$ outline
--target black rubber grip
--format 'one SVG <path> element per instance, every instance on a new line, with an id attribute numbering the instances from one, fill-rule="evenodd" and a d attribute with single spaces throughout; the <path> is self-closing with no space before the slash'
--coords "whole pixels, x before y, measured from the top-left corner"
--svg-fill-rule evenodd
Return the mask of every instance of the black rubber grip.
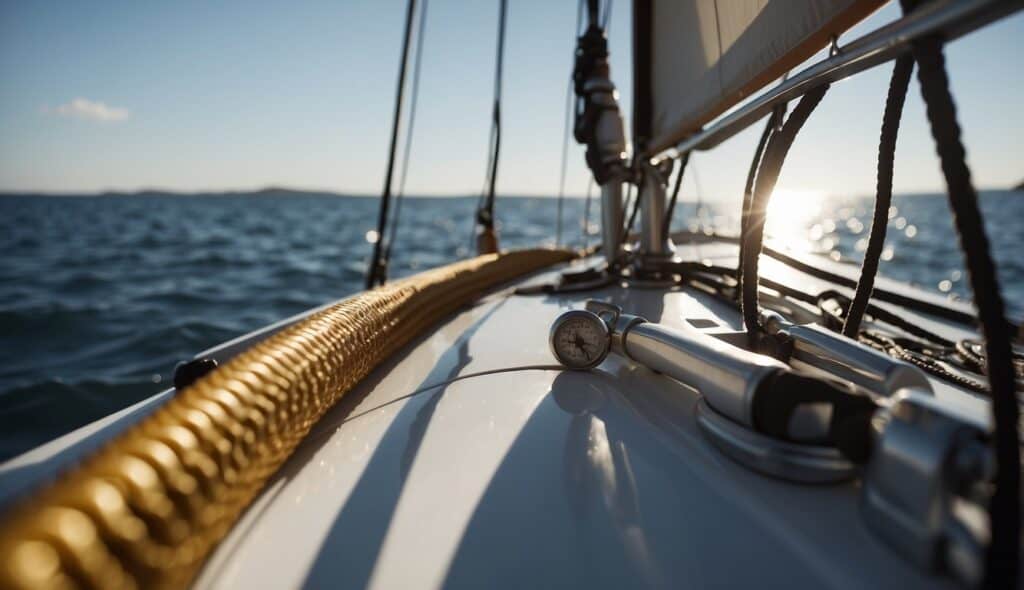
<path id="1" fill-rule="evenodd" d="M 870 454 L 871 439 L 870 432 L 870 422 L 878 406 L 868 397 L 842 389 L 824 380 L 803 376 L 786 371 L 779 371 L 761 384 L 752 401 L 752 415 L 755 429 L 770 436 L 799 443 L 832 445 L 836 447 L 850 460 L 859 463 L 865 462 Z M 821 439 L 811 440 L 794 438 L 789 430 L 792 415 L 801 405 L 827 403 L 833 407 L 827 434 Z"/>

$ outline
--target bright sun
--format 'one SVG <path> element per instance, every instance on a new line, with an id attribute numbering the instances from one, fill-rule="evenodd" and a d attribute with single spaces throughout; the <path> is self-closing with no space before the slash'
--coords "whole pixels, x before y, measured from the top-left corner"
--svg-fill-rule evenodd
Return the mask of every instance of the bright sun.
<path id="1" fill-rule="evenodd" d="M 789 248 L 806 251 L 813 249 L 813 245 L 808 240 L 808 231 L 811 225 L 820 218 L 826 195 L 819 191 L 776 188 L 767 209 L 766 234 Z"/>

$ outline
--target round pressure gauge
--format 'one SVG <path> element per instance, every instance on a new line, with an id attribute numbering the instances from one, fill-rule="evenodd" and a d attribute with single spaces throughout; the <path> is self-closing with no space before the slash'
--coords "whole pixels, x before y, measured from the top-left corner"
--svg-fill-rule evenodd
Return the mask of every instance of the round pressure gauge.
<path id="1" fill-rule="evenodd" d="M 597 366 L 604 360 L 610 350 L 610 334 L 608 326 L 597 314 L 583 310 L 571 310 L 558 317 L 552 327 L 550 334 L 550 345 L 553 355 L 561 364 L 570 369 L 589 369 Z"/>

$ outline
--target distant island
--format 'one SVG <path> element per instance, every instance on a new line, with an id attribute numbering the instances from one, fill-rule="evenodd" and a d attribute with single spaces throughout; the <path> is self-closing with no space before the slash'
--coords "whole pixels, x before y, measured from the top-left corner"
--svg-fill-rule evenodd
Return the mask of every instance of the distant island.
<path id="1" fill-rule="evenodd" d="M 1021 183 L 1015 186 L 1012 190 L 1019 191 L 1024 191 L 1024 181 L 1021 182 Z"/>
<path id="2" fill-rule="evenodd" d="M 133 191 L 111 190 L 92 192 L 66 192 L 36 191 L 28 192 L 0 191 L 0 197 L 90 197 L 113 198 L 156 198 L 189 197 L 303 197 L 379 198 L 380 194 L 352 193 L 345 193 L 328 190 L 300 189 L 277 186 L 271 186 L 260 189 L 244 190 L 226 190 L 180 191 L 155 188 L 145 188 Z M 465 198 L 476 199 L 479 195 L 464 195 L 455 194 L 441 196 L 445 198 Z M 530 198 L 536 195 L 501 194 L 501 198 Z M 430 196 L 410 195 L 406 198 L 433 198 Z M 566 195 L 567 198 L 585 198 L 580 195 Z"/>
<path id="3" fill-rule="evenodd" d="M 271 196 L 301 197 L 306 196 L 325 197 L 379 197 L 379 195 L 355 194 L 348 194 L 326 190 L 306 190 L 275 186 L 265 187 L 266 188 L 247 190 L 216 190 L 182 191 L 153 188 L 145 188 L 137 190 L 111 190 L 92 192 L 62 192 L 42 191 L 26 192 L 0 191 L 0 196 L 62 197 L 99 197 L 132 198 L 202 197 L 241 196 L 248 197 Z"/>

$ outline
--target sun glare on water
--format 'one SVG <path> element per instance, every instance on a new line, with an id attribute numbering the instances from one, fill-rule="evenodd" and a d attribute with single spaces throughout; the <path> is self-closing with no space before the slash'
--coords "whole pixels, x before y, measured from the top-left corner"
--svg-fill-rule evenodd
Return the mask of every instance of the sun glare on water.
<path id="1" fill-rule="evenodd" d="M 824 203 L 828 195 L 820 191 L 783 188 L 775 188 L 767 210 L 765 231 L 767 236 L 777 244 L 789 249 L 805 252 L 814 251 L 816 247 L 811 235 L 812 227 L 822 216 Z"/>

